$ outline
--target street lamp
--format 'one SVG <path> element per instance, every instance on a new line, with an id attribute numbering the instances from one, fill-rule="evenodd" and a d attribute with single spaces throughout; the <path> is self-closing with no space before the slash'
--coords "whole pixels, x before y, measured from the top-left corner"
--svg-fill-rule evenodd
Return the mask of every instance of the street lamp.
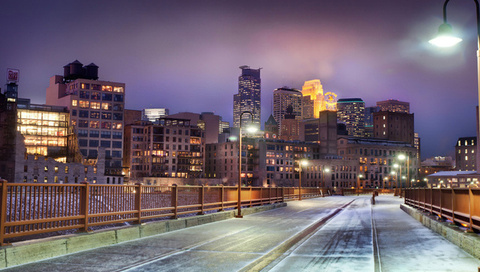
<path id="1" fill-rule="evenodd" d="M 445 0 L 443 7 L 443 23 L 440 27 L 437 37 L 429 41 L 432 44 L 443 47 L 453 46 L 462 41 L 463 40 L 457 37 L 453 37 L 452 32 L 452 28 L 447 22 L 447 18 L 446 9 L 447 5 L 450 0 Z M 478 0 L 474 0 L 476 8 L 477 33 L 477 87 L 478 101 L 480 106 L 480 11 L 479 4 Z M 477 154 L 480 149 L 480 147 L 477 147 Z M 477 123 L 480 118 L 478 115 L 477 117 Z M 478 136 L 479 131 L 477 129 L 477 138 Z M 479 156 L 477 155 L 477 160 L 479 160 Z M 476 114 L 480 114 L 480 110 L 479 112 Z"/>
<path id="2" fill-rule="evenodd" d="M 302 166 L 306 166 L 308 165 L 308 161 L 305 159 L 304 159 L 299 162 L 299 201 L 303 200 L 302 199 L 302 191 L 301 193 L 302 187 L 301 188 L 302 179 Z"/>
<path id="3" fill-rule="evenodd" d="M 407 175 L 406 186 L 407 188 L 410 187 L 409 182 L 410 184 L 410 179 L 409 166 L 410 162 L 409 161 L 409 156 L 404 154 L 400 154 L 399 156 L 398 154 L 398 159 L 402 161 L 405 160 L 406 160 L 407 171 Z"/>
<path id="4" fill-rule="evenodd" d="M 323 171 L 322 176 L 322 186 L 325 187 L 325 173 L 329 173 L 330 171 L 330 169 L 329 168 L 325 168 Z"/>
<path id="5" fill-rule="evenodd" d="M 362 174 L 358 174 L 357 183 L 357 187 L 359 190 L 361 186 L 360 185 L 360 181 L 363 177 L 363 175 Z"/>
<path id="6" fill-rule="evenodd" d="M 402 172 L 401 165 L 397 164 L 392 165 L 394 166 L 392 167 L 397 168 L 399 169 L 397 179 L 397 188 L 401 188 L 401 178 Z"/>
<path id="7" fill-rule="evenodd" d="M 237 213 L 236 218 L 243 218 L 243 216 L 241 213 L 241 192 L 242 176 L 241 178 L 242 172 L 242 118 L 244 114 L 250 114 L 251 118 L 251 122 L 253 123 L 253 116 L 252 112 L 248 111 L 243 111 L 240 116 L 239 137 L 239 158 L 238 189 L 238 194 Z M 255 132 L 257 128 L 250 126 L 247 130 L 250 132 Z"/>

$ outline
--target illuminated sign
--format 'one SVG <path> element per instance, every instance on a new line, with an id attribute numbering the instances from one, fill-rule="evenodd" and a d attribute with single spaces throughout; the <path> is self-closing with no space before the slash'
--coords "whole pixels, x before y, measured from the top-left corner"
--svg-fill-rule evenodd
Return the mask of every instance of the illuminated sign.
<path id="1" fill-rule="evenodd" d="M 8 68 L 7 71 L 7 83 L 16 83 L 18 82 L 19 70 L 15 69 L 12 69 Z"/>
<path id="2" fill-rule="evenodd" d="M 329 92 L 325 94 L 324 98 L 327 110 L 337 110 L 336 107 L 337 100 L 337 96 L 336 94 L 332 92 Z"/>

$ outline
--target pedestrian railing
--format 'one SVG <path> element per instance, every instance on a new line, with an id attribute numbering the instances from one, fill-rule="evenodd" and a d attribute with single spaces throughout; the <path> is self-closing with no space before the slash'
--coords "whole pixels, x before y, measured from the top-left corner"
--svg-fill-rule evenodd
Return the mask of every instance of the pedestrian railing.
<path id="1" fill-rule="evenodd" d="M 480 231 L 480 189 L 474 188 L 439 188 L 435 189 L 427 188 L 410 188 L 405 190 L 405 204 L 427 211 L 441 218 L 444 218 L 458 224 L 460 224 L 470 230 L 475 230 Z"/>
<path id="2" fill-rule="evenodd" d="M 88 183 L 76 184 L 61 184 L 9 183 L 0 180 L 0 244 L 4 245 L 9 238 L 76 229 L 80 231 L 88 231 L 93 227 L 124 223 L 139 224 L 146 221 L 162 218 L 175 218 L 236 208 L 238 201 L 238 190 L 236 186 L 150 186 L 138 184 L 134 185 L 93 185 Z M 275 187 L 241 187 L 241 205 L 247 207 L 270 204 L 298 199 L 299 193 L 299 188 Z M 321 188 L 301 188 L 302 198 L 317 197 L 323 194 Z"/>
<path id="3" fill-rule="evenodd" d="M 397 189 L 384 189 L 364 188 L 355 188 L 353 189 L 341 189 L 343 195 L 372 195 L 373 193 L 384 194 L 395 194 L 395 190 Z"/>

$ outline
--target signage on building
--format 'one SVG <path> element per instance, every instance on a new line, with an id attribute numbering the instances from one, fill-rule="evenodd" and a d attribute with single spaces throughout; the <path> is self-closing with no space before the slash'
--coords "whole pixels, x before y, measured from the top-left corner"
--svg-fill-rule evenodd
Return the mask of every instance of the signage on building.
<path id="1" fill-rule="evenodd" d="M 12 69 L 8 68 L 7 71 L 7 84 L 10 83 L 18 83 L 19 70 L 17 69 Z"/>

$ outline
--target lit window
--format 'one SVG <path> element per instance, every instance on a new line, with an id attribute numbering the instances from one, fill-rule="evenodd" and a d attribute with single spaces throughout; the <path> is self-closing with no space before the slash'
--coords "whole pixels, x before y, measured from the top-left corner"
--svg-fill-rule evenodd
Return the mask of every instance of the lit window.
<path id="1" fill-rule="evenodd" d="M 67 174 L 69 170 L 68 166 L 65 166 L 65 173 Z"/>
<path id="2" fill-rule="evenodd" d="M 55 173 L 58 173 L 58 166 L 55 166 L 54 170 L 55 168 Z"/>
<path id="3" fill-rule="evenodd" d="M 90 105 L 91 109 L 100 109 L 100 102 L 91 102 Z"/>
<path id="4" fill-rule="evenodd" d="M 112 92 L 112 86 L 108 86 L 104 85 L 102 87 L 102 91 L 105 91 Z"/>
<path id="5" fill-rule="evenodd" d="M 80 100 L 79 103 L 80 108 L 89 108 L 89 101 L 86 101 Z"/>
<path id="6" fill-rule="evenodd" d="M 44 183 L 47 183 L 48 182 L 48 178 L 46 177 L 44 177 Z"/>
<path id="7" fill-rule="evenodd" d="M 101 105 L 101 109 L 104 110 L 111 110 L 112 108 L 112 104 L 110 103 L 102 103 Z"/>
<path id="8" fill-rule="evenodd" d="M 77 105 L 77 100 L 72 100 L 72 106 L 76 107 Z"/>
<path id="9" fill-rule="evenodd" d="M 124 92 L 123 87 L 114 87 L 113 91 L 116 92 L 123 93 Z"/>
<path id="10" fill-rule="evenodd" d="M 465 161 L 468 161 L 468 156 L 465 156 Z"/>
<path id="11" fill-rule="evenodd" d="M 45 166 L 44 171 L 47 172 L 48 172 L 48 166 Z"/>

